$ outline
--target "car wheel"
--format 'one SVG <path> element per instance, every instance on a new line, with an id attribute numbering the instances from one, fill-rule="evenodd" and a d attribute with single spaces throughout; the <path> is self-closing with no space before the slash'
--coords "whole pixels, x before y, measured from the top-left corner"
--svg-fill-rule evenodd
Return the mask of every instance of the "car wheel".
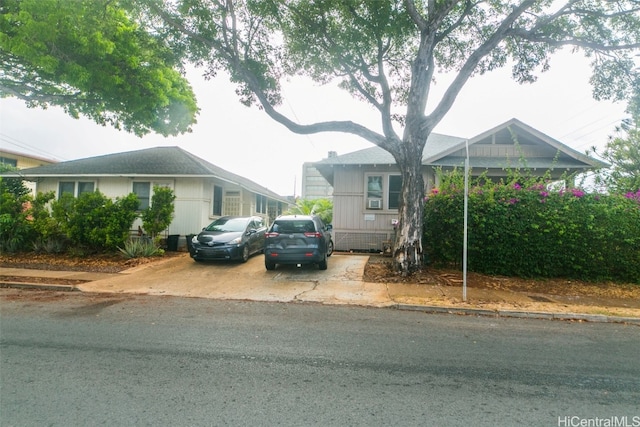
<path id="1" fill-rule="evenodd" d="M 243 263 L 247 262 L 250 256 L 250 252 L 249 247 L 248 245 L 245 245 L 242 250 L 241 262 Z"/>
<path id="2" fill-rule="evenodd" d="M 332 240 L 330 240 L 327 250 L 327 257 L 330 257 L 332 255 L 334 248 L 334 244 Z"/>
<path id="3" fill-rule="evenodd" d="M 318 266 L 319 268 L 319 270 L 327 270 L 327 255 L 325 254 L 323 261 L 319 262 Z"/>
<path id="4" fill-rule="evenodd" d="M 275 270 L 276 266 L 276 264 L 275 263 L 267 262 L 265 260 L 265 268 L 270 271 Z"/>

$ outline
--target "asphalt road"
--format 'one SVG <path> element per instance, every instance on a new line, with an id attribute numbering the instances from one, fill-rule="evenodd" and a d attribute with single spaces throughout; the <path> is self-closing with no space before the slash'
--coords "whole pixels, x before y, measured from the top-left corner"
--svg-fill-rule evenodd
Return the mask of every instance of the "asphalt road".
<path id="1" fill-rule="evenodd" d="M 2 290 L 0 317 L 0 425 L 5 426 L 123 426 L 137 425 L 196 426 L 213 425 L 432 426 L 570 426 L 596 419 L 619 420 L 624 427 L 640 426 L 640 330 L 638 326 L 437 315 L 386 309 L 295 304 L 240 302 L 168 297 L 32 294 L 26 299 L 16 290 Z"/>

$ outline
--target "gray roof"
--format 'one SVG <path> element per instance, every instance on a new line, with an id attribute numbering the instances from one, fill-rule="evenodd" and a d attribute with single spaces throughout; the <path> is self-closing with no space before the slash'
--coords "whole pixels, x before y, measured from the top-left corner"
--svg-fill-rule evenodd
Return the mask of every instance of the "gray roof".
<path id="1" fill-rule="evenodd" d="M 551 165 L 548 161 L 541 162 L 536 159 L 527 159 L 526 166 L 533 168 L 568 168 L 583 169 L 609 167 L 609 165 L 579 152 L 516 119 L 512 119 L 504 123 L 478 135 L 470 139 L 433 133 L 428 138 L 422 156 L 423 165 L 444 166 L 459 166 L 464 164 L 464 158 L 455 153 L 465 149 L 465 143 L 471 145 L 475 143 L 485 142 L 490 138 L 512 141 L 513 135 L 517 134 L 519 139 L 548 144 L 563 154 L 563 158 Z M 333 166 L 342 165 L 396 165 L 392 154 L 377 146 L 346 154 L 321 160 L 312 164 L 332 184 Z M 519 165 L 507 164 L 505 158 L 497 158 L 470 159 L 471 166 L 489 168 L 502 168 Z"/>
<path id="2" fill-rule="evenodd" d="M 369 164 L 373 165 L 396 164 L 395 160 L 389 152 L 377 146 L 345 154 L 340 156 L 332 157 L 314 163 L 314 166 L 331 165 L 351 165 L 356 164 L 360 165 Z M 429 137 L 423 153 L 423 161 L 457 146 L 464 143 L 465 139 L 463 138 L 433 133 Z"/>
<path id="3" fill-rule="evenodd" d="M 288 203 L 285 197 L 281 196 L 262 186 L 248 179 L 225 170 L 178 147 L 158 147 L 105 155 L 63 162 L 20 170 L 19 174 L 26 179 L 46 177 L 83 176 L 89 177 L 112 176 L 179 177 L 197 177 L 208 178 L 215 177 L 238 185 L 250 191 Z"/>

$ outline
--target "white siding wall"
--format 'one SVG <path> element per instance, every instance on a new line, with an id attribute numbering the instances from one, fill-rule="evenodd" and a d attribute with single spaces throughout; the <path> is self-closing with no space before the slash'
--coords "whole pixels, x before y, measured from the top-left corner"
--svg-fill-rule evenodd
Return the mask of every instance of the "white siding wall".
<path id="1" fill-rule="evenodd" d="M 213 208 L 212 201 L 214 184 L 223 187 L 223 200 L 222 213 L 225 214 L 224 197 L 227 191 L 232 191 L 240 194 L 240 215 L 254 215 L 256 207 L 255 194 L 225 182 L 201 178 L 185 178 L 167 179 L 147 178 L 141 177 L 133 179 L 124 177 L 104 178 L 97 178 L 83 177 L 79 179 L 74 178 L 54 179 L 42 179 L 37 184 L 37 191 L 42 192 L 53 191 L 57 194 L 59 181 L 94 181 L 96 189 L 108 197 L 113 199 L 124 196 L 132 192 L 133 182 L 147 181 L 154 185 L 166 185 L 173 189 L 176 198 L 174 204 L 175 209 L 173 221 L 165 234 L 184 236 L 197 233 L 216 218 L 212 212 Z M 138 226 L 142 224 L 141 220 L 137 219 L 132 226 L 132 230 L 137 230 Z M 186 241 L 182 236 L 179 241 L 179 246 L 184 246 Z M 266 218 L 266 214 L 259 214 Z"/>
<path id="2" fill-rule="evenodd" d="M 202 178 L 180 178 L 175 180 L 175 184 L 174 193 L 176 194 L 174 219 L 168 229 L 168 234 L 177 234 L 181 235 L 196 234 L 209 223 L 204 215 L 209 212 L 209 201 L 212 195 L 208 195 L 208 199 L 205 199 L 204 188 L 206 187 Z"/>

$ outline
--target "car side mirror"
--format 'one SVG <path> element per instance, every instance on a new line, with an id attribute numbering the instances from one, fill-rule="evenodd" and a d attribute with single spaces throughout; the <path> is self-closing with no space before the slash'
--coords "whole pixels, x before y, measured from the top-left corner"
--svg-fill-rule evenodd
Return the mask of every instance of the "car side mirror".
<path id="1" fill-rule="evenodd" d="M 327 224 L 326 227 L 325 227 L 327 231 L 331 231 L 333 228 L 332 224 Z"/>

